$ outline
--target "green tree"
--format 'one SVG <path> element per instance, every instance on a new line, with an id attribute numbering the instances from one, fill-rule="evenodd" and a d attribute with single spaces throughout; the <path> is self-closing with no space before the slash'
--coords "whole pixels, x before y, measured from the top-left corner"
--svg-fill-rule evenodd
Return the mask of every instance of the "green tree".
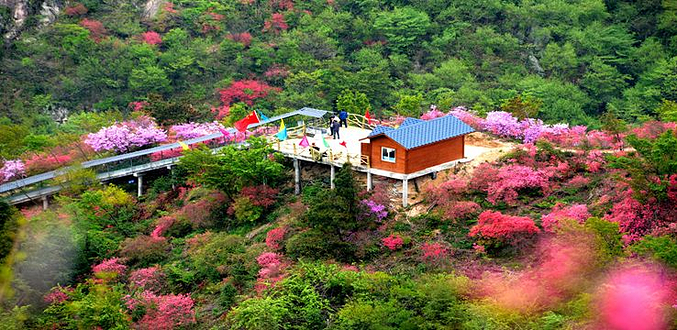
<path id="1" fill-rule="evenodd" d="M 412 7 L 401 7 L 391 11 L 379 13 L 374 22 L 374 28 L 385 36 L 388 42 L 387 47 L 396 52 L 407 52 L 410 47 L 426 34 L 431 24 L 427 14 Z"/>
<path id="2" fill-rule="evenodd" d="M 237 192 L 244 186 L 265 185 L 275 186 L 283 181 L 285 174 L 283 165 L 276 160 L 272 149 L 264 138 L 250 138 L 244 148 L 234 145 L 226 146 L 216 153 L 204 146 L 200 148 L 185 152 L 179 164 L 179 169 L 187 174 L 191 180 L 222 191 L 232 200 Z"/>
<path id="3" fill-rule="evenodd" d="M 148 93 L 165 93 L 169 91 L 170 86 L 170 81 L 162 68 L 154 65 L 148 65 L 138 69 L 132 69 L 129 79 L 129 87 L 138 92 L 137 95 L 145 95 Z"/>
<path id="4" fill-rule="evenodd" d="M 339 111 L 345 111 L 349 113 L 360 114 L 364 114 L 366 110 L 370 109 L 369 101 L 364 93 L 357 91 L 346 89 L 339 95 L 336 101 L 336 106 Z"/>
<path id="5" fill-rule="evenodd" d="M 422 112 L 424 99 L 421 93 L 414 95 L 400 95 L 400 99 L 394 108 L 400 115 L 414 117 L 419 117 Z"/>
<path id="6" fill-rule="evenodd" d="M 512 98 L 505 100 L 501 106 L 501 110 L 511 113 L 515 116 L 520 119 L 529 118 L 535 118 L 537 115 L 543 102 L 529 94 L 524 95 L 520 94 Z"/>
<path id="7" fill-rule="evenodd" d="M 659 115 L 659 117 L 662 121 L 671 122 L 677 122 L 677 102 L 664 99 L 661 104 L 656 111 Z"/>

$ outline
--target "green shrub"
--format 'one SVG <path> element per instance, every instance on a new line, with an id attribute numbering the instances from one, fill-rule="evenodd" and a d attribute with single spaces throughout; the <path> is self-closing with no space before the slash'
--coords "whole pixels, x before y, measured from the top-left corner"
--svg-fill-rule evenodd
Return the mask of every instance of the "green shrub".
<path id="1" fill-rule="evenodd" d="M 644 237 L 638 242 L 632 245 L 630 250 L 635 253 L 658 260 L 673 268 L 677 268 L 677 240 L 669 236 L 659 236 L 657 237 L 649 235 Z"/>

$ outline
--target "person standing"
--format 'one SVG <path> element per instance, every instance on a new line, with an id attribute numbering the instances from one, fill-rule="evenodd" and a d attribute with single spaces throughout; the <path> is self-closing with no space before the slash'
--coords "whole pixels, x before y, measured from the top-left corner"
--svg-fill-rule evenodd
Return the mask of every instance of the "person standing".
<path id="1" fill-rule="evenodd" d="M 347 123 L 348 113 L 344 110 L 343 110 L 339 112 L 340 125 L 344 125 L 345 128 L 347 128 Z"/>
<path id="2" fill-rule="evenodd" d="M 332 135 L 333 139 L 340 139 L 339 130 L 341 125 L 338 118 L 334 118 L 334 119 L 332 122 Z"/>

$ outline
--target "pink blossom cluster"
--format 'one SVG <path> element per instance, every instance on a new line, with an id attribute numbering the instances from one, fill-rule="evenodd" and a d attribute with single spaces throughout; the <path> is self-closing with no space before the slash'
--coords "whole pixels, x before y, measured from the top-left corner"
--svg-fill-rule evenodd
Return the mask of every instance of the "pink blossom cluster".
<path id="1" fill-rule="evenodd" d="M 162 288 L 164 280 L 164 274 L 157 265 L 152 267 L 144 268 L 136 270 L 131 272 L 129 278 L 130 284 L 136 288 L 147 290 L 154 292 L 158 292 Z"/>
<path id="2" fill-rule="evenodd" d="M 425 262 L 435 262 L 443 260 L 449 253 L 449 249 L 443 245 L 439 243 L 425 243 L 421 245 L 422 259 Z"/>
<path id="3" fill-rule="evenodd" d="M 542 217 L 542 226 L 544 230 L 552 232 L 563 219 L 570 219 L 578 221 L 579 223 L 583 223 L 591 216 L 586 205 L 584 204 L 575 204 L 568 206 L 566 206 L 560 203 L 557 203 L 549 214 Z"/>
<path id="4" fill-rule="evenodd" d="M 18 159 L 16 160 L 9 160 L 4 162 L 2 167 L 0 167 L 0 183 L 9 181 L 18 177 L 22 177 L 25 173 L 25 165 L 23 161 Z"/>
<path id="5" fill-rule="evenodd" d="M 555 136 L 565 135 L 569 133 L 569 127 L 567 124 L 545 125 L 540 119 L 527 118 L 520 120 L 508 112 L 500 111 L 488 112 L 486 119 L 482 124 L 482 128 L 494 134 L 499 136 L 520 139 L 525 143 L 534 143 L 544 134 Z"/>
<path id="6" fill-rule="evenodd" d="M 121 276 L 127 270 L 127 266 L 120 263 L 122 260 L 118 258 L 113 258 L 109 259 L 105 259 L 100 263 L 92 267 L 92 271 L 96 274 L 101 273 L 115 273 Z"/>
<path id="7" fill-rule="evenodd" d="M 470 126 L 476 130 L 481 130 L 484 122 L 484 119 L 478 116 L 476 113 L 469 111 L 464 107 L 460 106 L 461 107 L 456 107 L 452 109 L 449 113 Z"/>
<path id="8" fill-rule="evenodd" d="M 69 298 L 68 294 L 64 291 L 65 289 L 59 286 L 54 288 L 49 292 L 49 293 L 45 295 L 43 299 L 46 303 L 51 304 L 58 304 L 62 303 L 68 299 Z"/>
<path id="9" fill-rule="evenodd" d="M 177 139 L 182 140 L 195 138 L 204 136 L 220 132 L 226 128 L 220 123 L 215 121 L 214 122 L 204 123 L 198 123 L 192 122 L 170 126 L 172 127 L 169 130 L 170 134 L 174 133 L 173 134 Z"/>
<path id="10" fill-rule="evenodd" d="M 159 33 L 158 33 L 154 31 L 146 31 L 148 32 L 144 32 L 141 36 L 141 40 L 146 43 L 150 45 L 157 45 L 161 43 L 162 43 L 162 39 Z"/>
<path id="11" fill-rule="evenodd" d="M 272 286 L 284 277 L 283 271 L 285 264 L 280 260 L 280 256 L 276 253 L 270 252 L 264 252 L 256 258 L 257 262 L 261 268 L 259 271 L 257 282 L 255 286 L 256 291 L 260 293 L 264 290 Z"/>
<path id="12" fill-rule="evenodd" d="M 157 126 L 153 119 L 149 117 L 141 117 L 135 120 L 128 121 L 105 127 L 95 133 L 90 133 L 85 140 L 85 143 L 92 147 L 96 151 L 107 151 L 126 152 L 132 149 L 165 141 L 168 138 L 166 132 Z"/>
<path id="13" fill-rule="evenodd" d="M 633 189 L 627 189 L 623 194 L 621 200 L 613 204 L 611 210 L 604 217 L 605 220 L 618 223 L 621 231 L 628 234 L 632 235 L 633 240 L 644 234 L 652 228 L 656 224 L 652 222 L 653 214 L 650 204 L 644 205 L 632 197 Z"/>
<path id="14" fill-rule="evenodd" d="M 266 238 L 266 245 L 269 249 L 274 250 L 279 250 L 281 247 L 281 243 L 283 240 L 286 233 L 286 228 L 284 227 L 279 227 L 271 230 L 267 233 Z"/>
<path id="15" fill-rule="evenodd" d="M 545 195 L 549 190 L 549 179 L 555 175 L 555 172 L 547 169 L 535 169 L 531 167 L 515 164 L 500 167 L 494 180 L 488 184 L 487 191 L 488 195 L 487 200 L 494 204 L 500 201 L 510 204 L 514 204 L 519 194 L 518 193 L 520 190 L 529 188 L 536 189 L 540 189 Z"/>
<path id="16" fill-rule="evenodd" d="M 429 111 L 424 113 L 420 118 L 424 120 L 428 120 L 437 118 L 442 117 L 446 115 L 445 113 L 435 108 L 435 109 Z"/>
<path id="17" fill-rule="evenodd" d="M 396 250 L 400 249 L 403 245 L 404 241 L 400 235 L 391 235 L 387 237 L 382 239 L 382 244 L 390 250 Z"/>
<path id="18" fill-rule="evenodd" d="M 136 324 L 136 328 L 145 329 L 170 330 L 196 323 L 194 306 L 194 302 L 190 296 L 181 294 L 177 295 L 172 294 L 168 295 L 158 295 L 150 291 L 144 291 L 137 297 L 126 296 L 126 305 L 130 310 L 134 310 L 142 306 L 145 310 L 145 314 Z"/>
<path id="19" fill-rule="evenodd" d="M 499 212 L 493 211 L 483 211 L 478 218 L 478 223 L 471 228 L 469 234 L 470 237 L 478 236 L 484 239 L 494 240 L 498 243 L 505 243 L 515 245 L 519 243 L 524 237 L 533 235 L 541 232 L 530 217 L 525 217 L 505 215 Z"/>

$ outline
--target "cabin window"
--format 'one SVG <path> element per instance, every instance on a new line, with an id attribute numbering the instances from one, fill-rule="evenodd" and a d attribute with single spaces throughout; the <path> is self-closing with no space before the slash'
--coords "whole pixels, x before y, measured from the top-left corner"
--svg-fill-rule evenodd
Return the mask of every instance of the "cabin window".
<path id="1" fill-rule="evenodd" d="M 395 154 L 396 150 L 392 148 L 382 147 L 382 161 L 390 162 L 394 163 L 396 162 L 396 158 Z"/>

